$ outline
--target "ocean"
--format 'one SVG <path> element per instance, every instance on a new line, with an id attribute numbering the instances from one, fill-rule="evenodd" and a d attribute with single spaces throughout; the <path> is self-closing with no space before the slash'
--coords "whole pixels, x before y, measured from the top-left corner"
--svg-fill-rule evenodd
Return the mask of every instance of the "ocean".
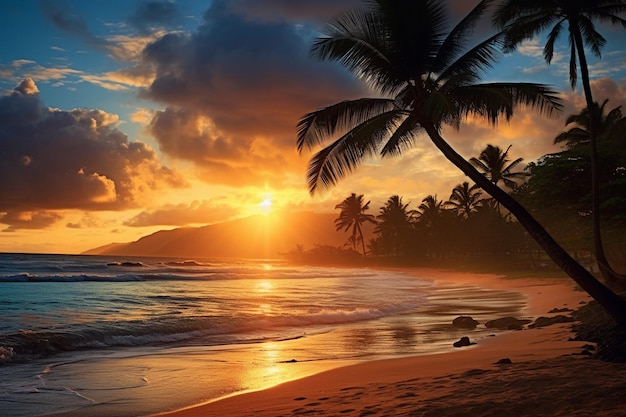
<path id="1" fill-rule="evenodd" d="M 258 390 L 335 367 L 361 361 L 454 350 L 452 343 L 469 332 L 452 327 L 452 320 L 459 315 L 470 315 L 480 322 L 499 317 L 523 315 L 526 301 L 523 295 L 512 291 L 484 289 L 476 285 L 454 286 L 438 283 L 430 277 L 376 269 L 296 266 L 275 260 L 233 260 L 111 257 L 72 255 L 0 254 L 0 415 L 7 417 L 28 417 L 52 415 L 125 417 L 149 415 L 190 406 L 248 390 Z M 481 328 L 471 331 L 472 338 L 485 337 L 494 331 Z"/>

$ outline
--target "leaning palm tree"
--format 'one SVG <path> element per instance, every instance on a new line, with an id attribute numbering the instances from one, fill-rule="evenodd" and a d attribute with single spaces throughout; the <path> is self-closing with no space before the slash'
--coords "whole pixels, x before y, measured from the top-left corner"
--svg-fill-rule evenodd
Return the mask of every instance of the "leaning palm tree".
<path id="1" fill-rule="evenodd" d="M 589 48 L 594 55 L 601 58 L 601 50 L 607 41 L 596 29 L 593 21 L 606 22 L 626 28 L 626 20 L 622 16 L 626 15 L 626 2 L 622 0 L 504 0 L 495 12 L 494 23 L 502 28 L 506 28 L 506 49 L 513 50 L 522 42 L 551 28 L 544 49 L 544 58 L 549 63 L 553 60 L 555 44 L 565 27 L 567 27 L 570 53 L 569 70 L 569 77 L 572 90 L 576 86 L 578 75 L 578 61 L 587 109 L 593 112 L 600 111 L 593 101 L 585 47 Z M 590 136 L 592 204 L 592 223 L 596 261 L 605 278 L 614 279 L 620 276 L 611 267 L 606 258 L 601 237 L 600 216 L 600 193 L 597 148 L 598 127 L 594 123 L 598 116 L 594 115 L 590 118 L 589 130 Z"/>
<path id="2" fill-rule="evenodd" d="M 369 209 L 370 202 L 363 203 L 364 196 L 353 193 L 334 208 L 341 210 L 338 218 L 334 220 L 336 231 L 353 229 L 349 240 L 355 250 L 357 242 L 361 242 L 364 257 L 366 255 L 365 246 L 362 229 L 362 224 L 366 222 L 376 223 L 373 215 L 364 213 Z"/>
<path id="3" fill-rule="evenodd" d="M 518 158 L 513 161 L 509 161 L 508 153 L 512 145 L 510 145 L 504 152 L 500 147 L 489 144 L 481 153 L 478 158 L 472 157 L 469 161 L 492 182 L 497 185 L 501 182 L 508 188 L 515 189 L 518 185 L 517 181 L 525 179 L 529 174 L 526 172 L 513 170 L 523 161 L 523 158 Z"/>
<path id="4" fill-rule="evenodd" d="M 527 83 L 479 83 L 481 72 L 491 66 L 502 40 L 502 34 L 498 33 L 471 48 L 467 48 L 468 37 L 491 2 L 483 0 L 451 30 L 447 26 L 447 15 L 442 2 L 433 0 L 378 0 L 368 2 L 367 7 L 357 8 L 338 17 L 328 25 L 326 31 L 314 44 L 311 52 L 316 58 L 337 61 L 367 83 L 381 96 L 344 101 L 305 115 L 298 124 L 297 146 L 300 151 L 327 144 L 312 157 L 307 173 L 310 193 L 314 193 L 319 187 L 331 187 L 368 158 L 378 154 L 384 157 L 400 154 L 407 149 L 424 133 L 448 160 L 511 212 L 559 266 L 614 316 L 618 322 L 626 323 L 626 301 L 607 288 L 572 258 L 518 202 L 479 172 L 450 146 L 441 135 L 444 124 L 459 128 L 465 116 L 476 116 L 485 118 L 495 125 L 500 118 L 510 119 L 517 103 L 550 115 L 559 110 L 562 104 L 552 89 L 544 85 Z"/>
<path id="5" fill-rule="evenodd" d="M 451 194 L 448 200 L 445 204 L 445 206 L 455 212 L 457 216 L 466 219 L 470 218 L 473 214 L 477 212 L 483 201 L 481 197 L 480 187 L 474 184 L 470 187 L 469 183 L 466 181 L 461 184 L 456 185 L 453 189 Z"/>

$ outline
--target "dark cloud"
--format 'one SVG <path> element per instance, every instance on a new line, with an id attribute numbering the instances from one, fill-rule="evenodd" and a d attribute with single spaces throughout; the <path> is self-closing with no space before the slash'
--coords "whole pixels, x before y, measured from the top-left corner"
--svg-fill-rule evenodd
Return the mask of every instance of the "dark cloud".
<path id="1" fill-rule="evenodd" d="M 324 23 L 333 17 L 345 11 L 364 4 L 363 0 L 327 0 L 305 1 L 281 0 L 236 0 L 231 2 L 233 8 L 247 17 L 253 20 L 275 21 L 286 20 L 315 21 Z"/>
<path id="2" fill-rule="evenodd" d="M 144 62 L 152 65 L 156 73 L 153 83 L 141 92 L 141 96 L 173 107 L 200 114 L 211 119 L 217 129 L 234 141 L 257 136 L 270 137 L 278 148 L 293 148 L 296 121 L 305 113 L 340 98 L 354 97 L 363 93 L 361 84 L 336 66 L 311 60 L 308 55 L 311 28 L 307 29 L 283 22 L 266 22 L 249 20 L 231 8 L 231 2 L 215 1 L 205 14 L 204 22 L 193 35 L 170 33 L 151 44 L 144 50 Z M 194 160 L 203 156 L 195 155 Z"/>
<path id="3" fill-rule="evenodd" d="M 168 107 L 163 111 L 157 111 L 149 126 L 149 131 L 157 140 L 163 152 L 180 159 L 202 161 L 211 161 L 244 159 L 249 151 L 252 141 L 251 137 L 237 141 L 224 137 L 208 119 L 197 113 L 190 111 Z"/>
<path id="4" fill-rule="evenodd" d="M 83 18 L 74 11 L 69 5 L 62 2 L 50 0 L 39 0 L 40 7 L 44 15 L 57 27 L 63 31 L 78 37 L 89 45 L 103 48 L 109 46 L 107 41 L 96 36 L 92 33 Z"/>
<path id="5" fill-rule="evenodd" d="M 143 1 L 132 15 L 128 19 L 130 24 L 144 34 L 150 33 L 157 29 L 175 27 L 182 22 L 183 18 L 175 3 L 171 1 Z"/>
<path id="6" fill-rule="evenodd" d="M 50 226 L 62 219 L 61 215 L 53 212 L 43 211 L 36 211 L 32 212 L 11 212 L 0 215 L 0 223 L 10 225 L 6 228 L 2 232 L 13 232 L 24 229 L 42 229 Z"/>
<path id="7" fill-rule="evenodd" d="M 66 111 L 45 107 L 32 80 L 26 79 L 14 91 L 0 99 L 0 212 L 18 213 L 39 210 L 72 209 L 97 210 L 119 210 L 137 206 L 140 198 L 152 190 L 164 185 L 179 186 L 184 184 L 175 173 L 160 164 L 154 151 L 141 142 L 130 142 L 125 134 L 116 128 L 117 117 L 100 110 L 77 109 Z"/>

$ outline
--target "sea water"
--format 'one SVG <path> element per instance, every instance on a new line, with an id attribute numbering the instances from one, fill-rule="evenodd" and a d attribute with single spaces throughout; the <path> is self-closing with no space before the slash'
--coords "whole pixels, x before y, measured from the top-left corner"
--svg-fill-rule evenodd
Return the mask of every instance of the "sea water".
<path id="1" fill-rule="evenodd" d="M 457 315 L 470 315 L 481 322 L 498 317 L 521 314 L 525 306 L 524 296 L 516 292 L 484 289 L 477 286 L 442 286 L 426 276 L 419 277 L 375 269 L 295 266 L 274 260 L 222 260 L 15 254 L 0 254 L 0 415 L 10 417 L 42 416 L 63 413 L 68 416 L 142 416 L 185 407 L 242 391 L 260 389 L 345 364 L 367 360 L 452 350 L 452 343 L 467 333 L 450 325 Z"/>

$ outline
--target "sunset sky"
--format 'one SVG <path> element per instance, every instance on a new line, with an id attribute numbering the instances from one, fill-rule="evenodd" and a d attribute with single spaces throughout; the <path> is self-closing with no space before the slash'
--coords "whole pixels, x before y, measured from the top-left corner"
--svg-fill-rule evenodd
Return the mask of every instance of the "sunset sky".
<path id="1" fill-rule="evenodd" d="M 447 200 L 452 188 L 466 179 L 425 138 L 401 158 L 370 161 L 333 189 L 310 197 L 304 176 L 310 153 L 299 155 L 295 148 L 296 123 L 303 114 L 341 100 L 369 95 L 364 86 L 336 65 L 317 62 L 307 55 L 319 28 L 335 14 L 359 4 L 359 0 L 211 0 L 147 1 L 115 0 L 1 1 L 0 59 L 0 252 L 76 253 L 112 242 L 128 242 L 161 229 L 209 224 L 268 210 L 268 207 L 333 212 L 334 206 L 353 191 L 372 201 L 372 215 L 392 194 L 400 195 L 415 208 L 428 193 Z M 513 146 L 509 154 L 529 162 L 558 149 L 552 145 L 553 138 L 564 128 L 565 117 L 584 108 L 581 88 L 571 91 L 568 79 L 568 48 L 565 36 L 560 41 L 552 65 L 548 66 L 541 55 L 545 36 L 526 43 L 514 54 L 502 56 L 498 65 L 484 77 L 485 81 L 523 81 L 549 83 L 562 92 L 567 105 L 560 118 L 551 120 L 520 111 L 510 124 L 495 129 L 470 119 L 458 131 L 444 130 L 444 136 L 467 158 L 478 155 L 487 144 Z M 609 98 L 609 109 L 626 103 L 626 38 L 623 31 L 613 27 L 600 27 L 608 41 L 601 60 L 589 56 L 596 101 Z M 477 1 L 449 0 L 453 19 L 468 11 Z"/>

